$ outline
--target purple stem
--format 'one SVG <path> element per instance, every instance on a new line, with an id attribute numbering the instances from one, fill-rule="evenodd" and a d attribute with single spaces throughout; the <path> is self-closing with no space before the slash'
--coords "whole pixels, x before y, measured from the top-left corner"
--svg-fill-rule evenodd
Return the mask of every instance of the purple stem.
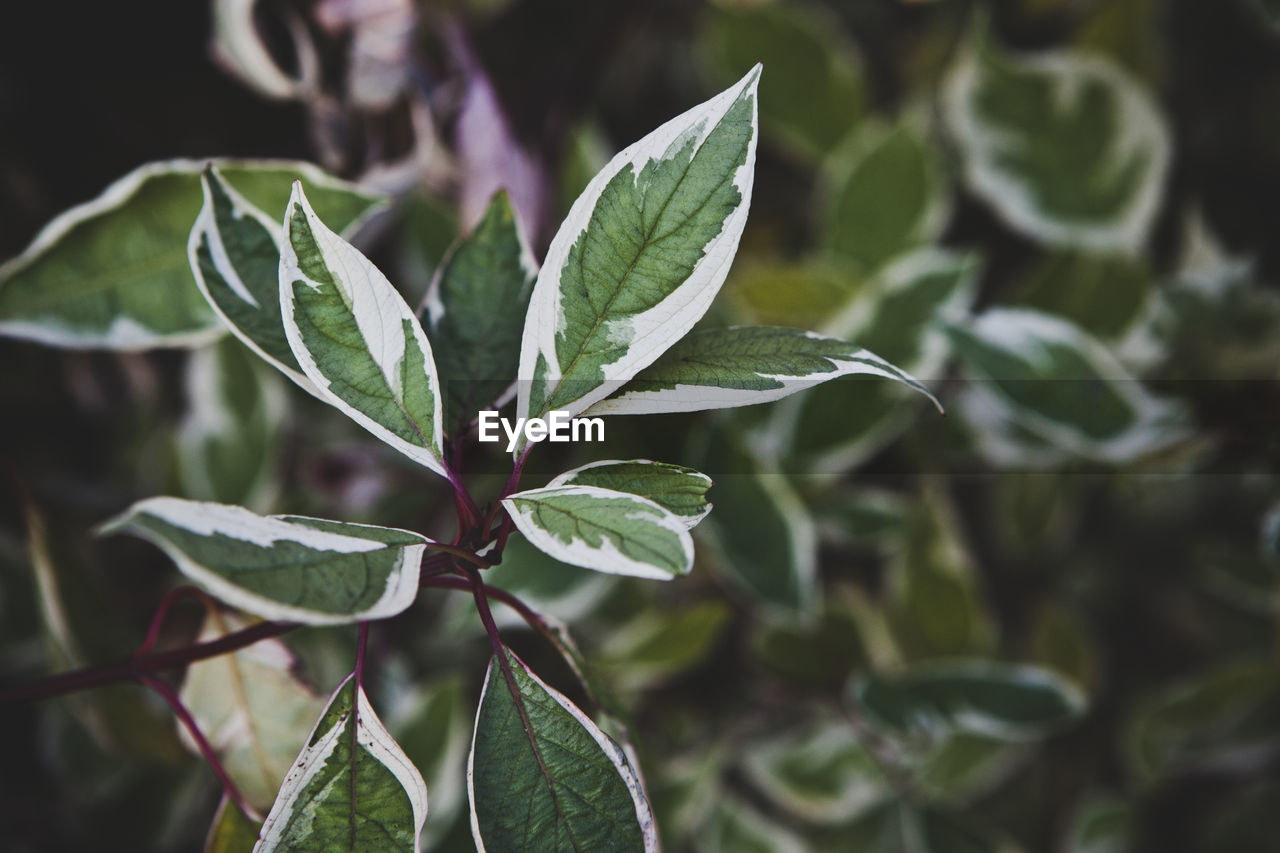
<path id="1" fill-rule="evenodd" d="M 169 705 L 195 742 L 200 752 L 219 779 L 228 798 L 247 816 L 257 821 L 260 817 L 243 798 L 194 718 L 175 691 L 166 683 L 158 679 L 145 675 L 139 675 L 139 681 L 160 695 Z"/>

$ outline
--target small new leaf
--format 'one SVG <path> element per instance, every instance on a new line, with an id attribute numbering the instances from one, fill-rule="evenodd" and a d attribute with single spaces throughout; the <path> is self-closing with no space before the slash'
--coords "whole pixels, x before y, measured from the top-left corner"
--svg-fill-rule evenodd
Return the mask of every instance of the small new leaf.
<path id="1" fill-rule="evenodd" d="M 378 438 L 415 461 L 444 476 L 449 476 L 443 459 L 442 402 L 431 347 L 415 315 L 383 274 L 361 253 L 322 223 L 308 202 L 300 184 L 295 184 L 284 223 L 286 246 L 279 265 L 280 298 L 287 341 L 303 371 L 328 401 Z"/>
<path id="2" fill-rule="evenodd" d="M 689 573 L 693 559 L 693 544 L 684 521 L 652 500 L 640 496 L 595 486 L 573 485 L 548 487 L 515 493 L 501 501 L 518 529 L 539 549 L 561 561 L 602 572 L 663 580 Z"/>
<path id="3" fill-rule="evenodd" d="M 535 286 L 524 329 L 519 370 L 518 416 L 539 418 L 554 409 L 576 414 L 605 398 L 680 339 L 703 315 L 723 283 L 744 228 L 751 193 L 757 132 L 756 93 L 760 70 L 758 65 L 733 87 L 667 123 L 614 157 L 578 198 L 553 241 Z"/>
<path id="4" fill-rule="evenodd" d="M 519 358 L 522 325 L 538 267 L 525 240 L 506 193 L 498 193 L 490 203 L 486 213 L 469 236 L 456 244 L 440 269 L 426 300 L 428 336 L 433 343 L 441 387 L 444 392 L 447 424 L 451 428 L 467 424 L 477 416 L 477 410 L 489 407 L 508 394 Z"/>
<path id="5" fill-rule="evenodd" d="M 692 530 L 711 510 L 712 506 L 706 499 L 706 494 L 712 483 L 711 478 L 692 469 L 676 465 L 645 460 L 606 460 L 588 464 L 561 474 L 548 483 L 548 487 L 583 485 L 598 487 L 640 496 L 650 500 L 677 516 Z"/>
<path id="6" fill-rule="evenodd" d="M 490 663 L 480 701 L 467 773 L 473 835 L 478 852 L 521 851 L 525 853 L 558 853 L 566 850 L 653 853 L 658 845 L 653 817 L 639 777 L 621 748 L 575 705 L 532 673 L 515 655 L 504 649 L 511 683 L 496 656 Z"/>
<path id="7" fill-rule="evenodd" d="M 901 382 L 925 395 L 941 408 L 934 397 L 914 378 L 868 350 L 810 332 L 774 327 L 735 327 L 694 332 L 626 384 L 617 395 L 593 405 L 588 414 L 649 414 L 735 407 L 777 400 L 838 377 L 857 374 L 873 375 Z"/>
<path id="8" fill-rule="evenodd" d="M 224 602 L 266 619 L 315 624 L 337 624 L 390 617 L 406 609 L 417 595 L 420 558 L 429 540 L 417 534 L 396 529 L 288 516 L 259 516 L 241 507 L 156 496 L 138 503 L 100 528 L 104 532 L 128 531 L 164 549 L 184 574 Z"/>
<path id="9" fill-rule="evenodd" d="M 422 777 L 385 728 L 370 705 L 362 687 L 350 677 L 337 689 L 298 757 L 264 823 L 255 853 L 304 850 L 346 851 L 350 853 L 387 853 L 420 850 L 419 836 L 427 815 L 427 789 Z"/>

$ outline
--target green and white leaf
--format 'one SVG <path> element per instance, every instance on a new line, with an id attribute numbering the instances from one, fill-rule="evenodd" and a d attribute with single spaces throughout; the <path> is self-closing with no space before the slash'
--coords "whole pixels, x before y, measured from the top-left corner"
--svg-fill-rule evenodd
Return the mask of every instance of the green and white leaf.
<path id="1" fill-rule="evenodd" d="M 277 475 L 279 435 L 287 415 L 287 400 L 281 382 L 237 341 L 227 338 L 190 353 L 184 375 L 189 406 L 177 434 L 178 471 L 185 495 L 195 499 L 243 505 L 259 510 L 269 507 L 280 488 Z"/>
<path id="2" fill-rule="evenodd" d="M 960 151 L 966 182 L 1013 228 L 1045 243 L 1104 251 L 1136 252 L 1144 246 L 1162 201 L 1171 158 L 1170 131 L 1148 92 L 1119 68 L 1098 57 L 1067 52 L 1021 57 L 1007 56 L 980 36 L 976 45 L 966 51 L 951 70 L 943 92 L 943 113 Z"/>
<path id="3" fill-rule="evenodd" d="M 421 850 L 419 836 L 427 815 L 427 788 L 421 776 L 377 717 L 363 690 L 351 676 L 336 690 L 299 755 L 266 819 L 254 853 L 302 850 L 337 850 L 374 853 Z"/>
<path id="4" fill-rule="evenodd" d="M 427 333 L 433 344 L 441 388 L 444 392 L 446 421 L 452 427 L 474 421 L 480 408 L 497 407 L 511 393 L 520 354 L 522 328 L 538 267 L 505 191 L 496 195 L 472 233 L 454 246 L 437 273 L 426 299 Z"/>
<path id="5" fill-rule="evenodd" d="M 254 808 L 264 812 L 270 808 L 303 743 L 304 734 L 324 708 L 324 700 L 296 678 L 292 671 L 296 660 L 279 640 L 264 640 L 235 653 L 197 662 L 187 668 L 179 694 L 244 798 Z M 243 621 L 229 614 L 210 613 L 196 641 L 212 641 L 246 626 Z M 193 752 L 197 750 L 185 728 L 179 725 L 179 735 Z"/>
<path id="6" fill-rule="evenodd" d="M 855 819 L 877 804 L 893 796 L 892 789 L 873 758 L 858 740 L 849 722 L 840 718 L 810 724 L 782 735 L 759 741 L 742 752 L 742 767 L 748 780 L 773 803 L 806 823 L 843 824 Z"/>
<path id="7" fill-rule="evenodd" d="M 569 486 L 593 486 L 640 496 L 652 501 L 680 518 L 690 530 L 694 527 L 713 509 L 705 495 L 712 484 L 711 478 L 690 468 L 647 460 L 604 460 L 585 465 L 560 474 L 548 483 L 548 487 Z"/>
<path id="8" fill-rule="evenodd" d="M 47 224 L 22 254 L 0 266 L 0 334 L 60 347 L 141 350 L 152 348 L 198 346 L 223 334 L 220 323 L 192 282 L 187 249 L 190 227 L 201 207 L 200 173 L 205 161 L 177 160 L 148 164 L 119 179 L 95 199 L 67 210 Z M 272 210 L 284 209 L 290 182 L 300 177 L 310 190 L 319 210 L 337 227 L 354 227 L 381 208 L 379 198 L 353 185 L 328 176 L 311 164 L 292 161 L 222 161 L 217 161 L 224 177 L 257 206 Z"/>
<path id="9" fill-rule="evenodd" d="M 733 87 L 672 120 L 616 155 L 574 204 L 552 243 L 534 289 L 523 334 L 519 370 L 518 417 L 541 417 L 552 409 L 577 414 L 609 395 L 684 336 L 704 314 L 723 283 L 743 230 L 751 196 L 757 135 L 756 92 L 760 71 L 758 65 Z"/>
<path id="10" fill-rule="evenodd" d="M 541 680 L 513 654 L 504 650 L 514 685 L 509 684 L 498 659 L 491 660 L 480 699 L 467 774 L 473 836 L 478 851 L 523 851 L 527 853 L 606 850 L 651 852 L 658 850 L 657 830 L 640 777 L 620 747 L 567 698 Z"/>
<path id="11" fill-rule="evenodd" d="M 935 399 L 917 380 L 868 350 L 811 332 L 773 327 L 732 327 L 691 333 L 620 389 L 617 395 L 593 405 L 587 412 L 595 415 L 685 412 L 750 405 L 776 400 L 839 377 L 860 374 L 876 376 L 900 382 L 929 397 Z"/>
<path id="12" fill-rule="evenodd" d="M 419 563 L 429 539 L 404 530 L 289 516 L 259 516 L 241 507 L 163 497 L 145 499 L 100 528 L 105 533 L 130 532 L 152 542 L 170 556 L 183 573 L 220 600 L 266 619 L 322 625 L 386 618 L 405 610 L 417 596 Z"/>
<path id="13" fill-rule="evenodd" d="M 1152 396 L 1099 342 L 1068 321 L 1026 309 L 993 308 L 969 323 L 951 325 L 948 333 L 971 381 L 958 406 L 978 436 L 1000 434 L 1016 439 L 1010 429 L 1024 430 L 1041 441 L 1030 450 L 1061 451 L 1104 462 L 1121 464 L 1186 439 L 1189 415 L 1181 404 Z M 1000 421 L 1012 424 L 1001 430 Z"/>
<path id="14" fill-rule="evenodd" d="M 442 401 L 430 344 L 410 307 L 382 274 L 366 257 L 327 227 L 311 208 L 300 185 L 296 184 L 285 220 L 286 246 L 279 267 L 280 295 L 286 336 L 302 370 L 328 401 L 379 439 L 424 466 L 447 477 L 448 471 L 443 459 L 443 422 Z"/>
<path id="15" fill-rule="evenodd" d="M 693 544 L 684 521 L 652 500 L 636 495 L 593 486 L 574 485 L 549 487 L 519 492 L 501 500 L 516 526 L 538 549 L 561 561 L 602 572 L 663 580 L 689 573 L 693 559 Z"/>
<path id="16" fill-rule="evenodd" d="M 980 264 L 976 257 L 926 247 L 889 262 L 842 309 L 834 311 L 821 331 L 833 337 L 857 341 L 912 375 L 927 380 L 939 379 L 952 351 L 945 327 L 967 317 L 975 294 Z M 854 467 L 899 434 L 916 414 L 916 407 L 898 385 L 843 379 L 777 405 L 765 429 L 785 453 L 787 470 L 799 470 L 824 478 L 833 478 Z"/>
<path id="17" fill-rule="evenodd" d="M 615 626 L 608 639 L 592 657 L 592 666 L 609 674 L 609 683 L 619 690 L 638 691 L 661 683 L 706 661 L 728 627 L 731 615 L 730 607 L 722 600 L 711 600 L 684 607 L 646 609 L 626 623 Z"/>
<path id="18" fill-rule="evenodd" d="M 286 338 L 281 312 L 279 275 L 282 241 L 279 225 L 229 185 L 211 164 L 201 175 L 204 203 L 188 240 L 189 263 L 199 290 L 215 312 L 238 339 L 308 392 L 320 396 L 317 388 L 302 372 Z"/>
<path id="19" fill-rule="evenodd" d="M 1052 734 L 1076 721 L 1085 712 L 1086 700 L 1079 687 L 1056 673 L 1039 667 L 974 660 L 955 660 L 920 665 L 897 676 L 874 675 L 859 679 L 853 686 L 853 695 L 870 717 L 887 728 L 905 733 L 918 730 L 938 738 L 954 732 L 963 732 L 1011 742 L 1032 740 Z"/>
<path id="20" fill-rule="evenodd" d="M 851 258 L 867 270 L 873 270 L 906 251 L 934 242 L 940 235 L 950 213 L 950 195 L 941 158 L 924 134 L 907 121 L 892 127 L 870 125 L 860 130 L 846 152 L 841 152 L 828 167 L 827 194 L 823 244 L 832 251 Z"/>

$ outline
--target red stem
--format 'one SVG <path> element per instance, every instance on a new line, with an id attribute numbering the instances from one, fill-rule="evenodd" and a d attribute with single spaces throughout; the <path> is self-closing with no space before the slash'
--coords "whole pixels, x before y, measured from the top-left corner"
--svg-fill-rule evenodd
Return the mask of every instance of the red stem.
<path id="1" fill-rule="evenodd" d="M 227 796 L 246 815 L 257 821 L 260 817 L 243 798 L 194 718 L 174 690 L 163 681 L 146 675 L 139 675 L 139 681 L 160 695 L 169 705 L 194 740 L 200 752 L 219 779 Z"/>
<path id="2" fill-rule="evenodd" d="M 217 639 L 169 651 L 139 655 L 114 663 L 74 670 L 0 692 L 0 705 L 16 702 L 36 700 L 103 685 L 132 680 L 140 680 L 154 673 L 176 668 L 201 660 L 232 652 L 267 638 L 278 636 L 299 627 L 296 623 L 262 622 Z"/>
<path id="3" fill-rule="evenodd" d="M 145 655 L 151 651 L 158 641 L 160 632 L 167 617 L 169 610 L 179 601 L 189 596 L 199 597 L 208 606 L 212 603 L 204 592 L 195 586 L 183 585 L 170 590 L 162 599 L 156 610 L 145 639 L 135 652 L 135 656 Z"/>

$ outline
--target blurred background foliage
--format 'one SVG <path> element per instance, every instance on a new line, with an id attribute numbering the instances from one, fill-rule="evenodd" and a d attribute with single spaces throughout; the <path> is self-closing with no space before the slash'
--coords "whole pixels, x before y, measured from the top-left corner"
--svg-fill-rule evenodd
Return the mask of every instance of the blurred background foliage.
<path id="1" fill-rule="evenodd" d="M 743 247 L 708 322 L 789 324 L 849 338 L 923 377 L 948 407 L 945 419 L 887 384 L 850 379 L 768 406 L 728 414 L 609 420 L 606 445 L 539 449 L 527 484 L 593 458 L 653 458 L 699 467 L 716 479 L 692 577 L 667 585 L 615 578 L 563 566 L 516 540 L 490 580 L 572 626 L 604 710 L 629 724 L 668 851 L 1280 851 L 1280 671 L 1276 664 L 1280 568 L 1280 244 L 1274 240 L 1280 168 L 1280 11 L 1265 0 L 740 1 L 346 0 L 212 1 L 28 7 L 32 23 L 0 34 L 0 257 L 18 256 L 42 224 L 142 163 L 176 157 L 283 157 L 312 160 L 393 200 L 358 239 L 412 302 L 497 188 L 503 186 L 540 254 L 576 193 L 615 150 L 764 61 L 756 190 Z M 84 351 L 1 338 L 5 490 L 0 502 L 0 672 L 7 683 L 129 655 L 176 574 L 158 552 L 136 542 L 92 539 L 91 527 L 136 499 L 161 492 L 445 533 L 452 524 L 447 492 L 226 339 L 187 350 Z M 13 850 L 200 850 L 218 804 L 215 781 L 150 694 L 126 685 L 0 712 L 0 838 Z M 462 769 L 488 644 L 467 602 L 437 590 L 374 632 L 372 688 L 395 734 L 429 781 L 432 807 L 423 849 L 471 850 Z M 286 639 L 298 662 L 289 677 L 253 659 L 262 725 L 304 718 L 350 667 L 355 631 L 306 629 Z M 506 611 L 508 641 L 539 672 L 583 702 L 563 660 Z M 472 446 L 467 467 L 482 500 L 502 482 L 503 454 Z M 193 666 L 181 686 L 199 712 L 217 715 L 216 671 Z M 226 626 L 183 604 L 166 624 L 166 644 Z M 184 236 L 199 203 L 176 188 L 163 224 Z M 23 321 L 31 307 L 0 286 L 0 321 Z M 134 239 L 146 216 L 97 244 L 104 257 Z M 224 814 L 208 849 L 242 850 Z"/>

